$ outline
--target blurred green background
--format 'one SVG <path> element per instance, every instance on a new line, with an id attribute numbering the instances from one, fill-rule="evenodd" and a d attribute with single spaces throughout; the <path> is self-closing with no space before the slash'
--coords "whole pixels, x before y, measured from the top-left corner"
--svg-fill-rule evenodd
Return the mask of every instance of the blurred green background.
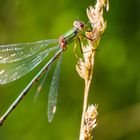
<path id="1" fill-rule="evenodd" d="M 97 127 L 94 131 L 94 140 L 140 140 L 140 76 L 139 72 L 140 66 L 140 61 L 139 57 L 140 53 L 140 0 L 119 0 L 113 1 L 110 0 L 110 11 L 104 14 L 107 21 L 107 29 L 101 40 L 99 50 L 96 55 L 95 62 L 94 76 L 90 92 L 89 103 L 98 104 L 98 110 L 99 114 Z M 75 69 L 76 59 L 72 51 L 73 45 L 70 45 L 66 52 L 64 53 L 60 78 L 59 94 L 58 98 L 57 111 L 53 121 L 50 125 L 47 120 L 47 106 L 48 90 L 51 79 L 51 73 L 48 77 L 47 83 L 36 102 L 33 101 L 36 86 L 35 85 L 25 98 L 11 115 L 0 129 L 0 140 L 51 140 L 61 139 L 62 140 L 77 140 L 79 135 L 80 122 L 82 109 L 84 81 L 79 77 Z M 74 20 L 81 20 L 87 23 L 86 9 L 89 5 L 93 5 L 95 1 L 91 0 L 41 0 L 37 1 L 33 0 L 0 0 L 0 44 L 23 42 L 30 42 L 44 39 L 57 38 L 71 28 Z M 8 107 L 37 72 L 40 67 L 37 68 L 22 78 L 9 84 L 0 87 L 0 114 L 1 116 Z"/>

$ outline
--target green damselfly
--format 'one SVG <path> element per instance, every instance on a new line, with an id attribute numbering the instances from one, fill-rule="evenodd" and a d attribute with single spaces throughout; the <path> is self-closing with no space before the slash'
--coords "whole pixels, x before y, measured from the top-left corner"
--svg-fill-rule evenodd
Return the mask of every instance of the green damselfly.
<path id="1" fill-rule="evenodd" d="M 50 87 L 48 99 L 48 121 L 51 122 L 54 116 L 55 111 L 57 102 L 58 86 L 59 80 L 59 76 L 61 61 L 61 57 L 64 50 L 66 50 L 68 44 L 70 44 L 70 43 L 78 40 L 80 44 L 81 38 L 82 36 L 86 37 L 84 33 L 89 31 L 89 25 L 85 25 L 83 22 L 79 21 L 74 21 L 74 26 L 71 30 L 67 32 L 58 39 L 44 40 L 36 42 L 30 43 L 24 43 L 5 45 L 0 45 L 0 84 L 6 84 L 20 78 L 21 77 L 29 72 L 33 69 L 45 59 L 50 53 L 50 52 L 55 51 L 54 55 L 43 67 L 33 78 L 30 82 L 11 105 L 3 115 L 0 119 L 0 124 L 2 125 L 5 120 L 8 116 L 14 109 L 28 92 L 34 84 L 38 81 L 40 77 L 44 74 L 45 76 L 43 77 L 46 77 L 50 68 L 55 60 L 58 59 L 57 65 L 54 73 Z M 42 87 L 44 82 L 44 78 L 41 84 Z"/>

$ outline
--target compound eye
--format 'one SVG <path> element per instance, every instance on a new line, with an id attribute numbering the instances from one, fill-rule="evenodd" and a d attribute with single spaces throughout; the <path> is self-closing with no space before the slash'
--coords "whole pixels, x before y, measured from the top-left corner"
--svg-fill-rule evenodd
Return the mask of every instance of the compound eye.
<path id="1" fill-rule="evenodd" d="M 81 27 L 83 30 L 84 26 L 84 25 L 81 21 L 80 25 L 80 29 Z"/>

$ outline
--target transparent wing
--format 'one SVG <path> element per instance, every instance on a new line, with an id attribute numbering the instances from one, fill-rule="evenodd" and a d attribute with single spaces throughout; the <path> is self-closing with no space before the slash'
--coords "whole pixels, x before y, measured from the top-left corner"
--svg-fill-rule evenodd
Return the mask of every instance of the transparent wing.
<path id="1" fill-rule="evenodd" d="M 35 42 L 29 43 L 12 44 L 8 45 L 0 45 L 0 63 L 4 63 L 13 62 L 17 61 L 22 60 L 36 54 L 41 52 L 44 51 L 44 50 L 56 45 L 57 43 L 58 45 L 58 40 L 54 39 L 50 39 L 52 40 L 43 40 Z"/>
<path id="2" fill-rule="evenodd" d="M 56 68 L 54 73 L 50 87 L 48 99 L 48 121 L 51 122 L 54 116 L 56 110 L 57 98 L 58 92 L 59 78 L 60 68 L 62 59 L 62 55 L 61 53 L 59 60 L 58 60 Z"/>
<path id="3" fill-rule="evenodd" d="M 48 73 L 50 69 L 51 65 L 48 67 L 48 69 L 45 74 L 40 84 L 39 85 L 35 94 L 34 101 L 36 101 L 40 92 L 42 89 L 44 85 L 47 78 Z"/>
<path id="4" fill-rule="evenodd" d="M 58 49 L 58 46 L 50 48 L 49 48 L 38 54 L 36 54 L 30 57 L 28 57 L 22 60 L 17 61 L 10 63 L 4 63 L 0 64 L 0 84 L 5 84 L 15 80 L 19 78 L 27 73 L 33 69 L 47 57 L 50 53 L 51 52 L 54 50 Z"/>

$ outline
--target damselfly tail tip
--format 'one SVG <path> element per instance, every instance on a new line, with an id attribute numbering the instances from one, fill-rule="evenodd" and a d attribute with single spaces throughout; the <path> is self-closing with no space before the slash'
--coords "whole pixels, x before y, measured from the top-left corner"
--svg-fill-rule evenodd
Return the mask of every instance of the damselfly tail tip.
<path id="1" fill-rule="evenodd" d="M 1 127 L 3 123 L 0 117 L 0 127 Z"/>

